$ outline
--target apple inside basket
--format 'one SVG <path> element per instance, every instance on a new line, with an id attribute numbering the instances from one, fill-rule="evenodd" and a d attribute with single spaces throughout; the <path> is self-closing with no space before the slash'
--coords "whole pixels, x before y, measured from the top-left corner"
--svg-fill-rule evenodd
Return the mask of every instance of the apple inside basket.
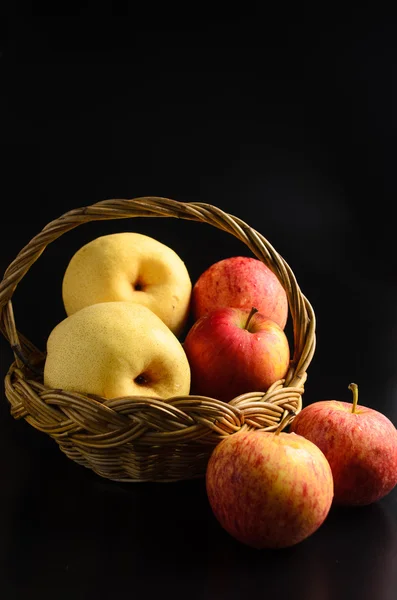
<path id="1" fill-rule="evenodd" d="M 179 202 L 162 198 L 145 197 L 129 200 L 108 200 L 70 211 L 46 226 L 18 255 L 7 270 L 0 285 L 1 331 L 10 344 L 15 358 L 6 377 L 5 389 L 13 417 L 26 419 L 32 426 L 52 437 L 68 457 L 107 478 L 124 481 L 169 481 L 203 476 L 211 452 L 221 439 L 245 429 L 275 430 L 284 428 L 301 409 L 306 373 L 315 349 L 315 319 L 313 309 L 301 292 L 291 269 L 264 237 L 241 220 L 209 204 Z M 71 259 L 63 281 L 63 298 L 67 316 L 50 334 L 45 352 L 41 352 L 16 329 L 11 298 L 19 282 L 49 243 L 81 223 L 97 220 L 139 217 L 177 217 L 203 222 L 228 232 L 246 245 L 255 257 L 231 257 L 215 264 L 204 272 L 193 287 L 185 264 L 173 250 L 146 236 L 129 232 L 100 237 L 80 249 Z M 289 310 L 293 325 L 293 342 L 289 343 L 284 331 Z M 189 315 L 194 315 L 194 323 L 185 337 L 184 330 Z"/>

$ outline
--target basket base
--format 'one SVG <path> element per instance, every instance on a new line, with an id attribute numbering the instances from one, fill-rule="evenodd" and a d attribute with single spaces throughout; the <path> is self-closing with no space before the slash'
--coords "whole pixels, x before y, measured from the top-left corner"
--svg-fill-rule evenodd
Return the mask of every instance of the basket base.
<path id="1" fill-rule="evenodd" d="M 174 482 L 204 477 L 208 461 L 215 446 L 224 438 L 245 429 L 253 429 L 270 432 L 287 426 L 289 422 L 301 409 L 304 377 L 298 387 L 285 386 L 285 380 L 276 381 L 266 392 L 250 392 L 237 397 L 227 403 L 215 399 L 198 396 L 178 397 L 165 401 L 154 398 L 128 397 L 109 400 L 45 387 L 40 378 L 32 379 L 29 371 L 13 363 L 5 379 L 5 391 L 14 419 L 24 419 L 35 428 L 55 440 L 61 450 L 67 457 L 80 465 L 92 470 L 100 477 L 117 482 Z"/>
<path id="2" fill-rule="evenodd" d="M 204 453 L 202 447 L 197 448 L 196 453 L 192 447 L 178 448 L 176 452 L 166 454 L 163 449 L 159 449 L 159 454 L 154 454 L 152 448 L 149 455 L 147 448 L 145 454 L 142 448 L 132 447 L 126 447 L 124 452 L 120 454 L 120 449 L 101 449 L 94 452 L 90 449 L 78 450 L 70 443 L 57 441 L 60 450 L 72 461 L 92 471 L 102 478 L 121 483 L 165 482 L 174 482 L 204 478 L 208 461 L 212 452 L 207 449 Z"/>

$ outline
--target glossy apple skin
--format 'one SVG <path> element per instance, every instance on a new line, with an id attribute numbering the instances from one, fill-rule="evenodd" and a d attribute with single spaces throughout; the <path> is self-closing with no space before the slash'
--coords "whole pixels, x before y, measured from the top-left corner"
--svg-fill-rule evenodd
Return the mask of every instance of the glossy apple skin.
<path id="1" fill-rule="evenodd" d="M 254 306 L 262 314 L 273 320 L 284 330 L 288 316 L 288 300 L 284 289 L 274 273 L 261 261 L 250 257 L 238 256 L 224 259 L 215 263 L 203 272 L 193 287 L 191 302 L 192 312 L 196 320 L 218 308 L 227 307 L 250 309 Z"/>
<path id="2" fill-rule="evenodd" d="M 226 402 L 243 393 L 255 391 L 266 391 L 271 384 L 285 376 L 288 369 L 290 357 L 289 343 L 284 331 L 273 321 L 256 312 L 251 319 L 248 330 L 243 328 L 251 311 L 231 308 L 222 308 L 200 318 L 190 329 L 183 344 L 191 369 L 191 393 L 216 398 Z"/>
<path id="3" fill-rule="evenodd" d="M 319 448 L 301 436 L 282 432 L 278 435 L 268 432 L 250 430 L 236 433 L 221 441 L 215 448 L 207 465 L 206 478 L 207 495 L 214 515 L 224 529 L 240 542 L 257 549 L 286 547 L 295 545 L 314 533 L 324 521 L 331 507 L 333 495 L 333 482 L 331 470 L 327 460 Z"/>
<path id="4" fill-rule="evenodd" d="M 383 414 L 373 409 L 358 405 L 357 412 L 352 413 L 352 403 L 329 400 L 316 402 L 305 407 L 295 418 L 290 427 L 290 431 L 300 434 L 315 443 L 323 452 L 329 461 L 333 474 L 335 490 L 334 503 L 342 505 L 368 505 L 387 495 L 397 485 L 397 430 L 390 420 Z"/>

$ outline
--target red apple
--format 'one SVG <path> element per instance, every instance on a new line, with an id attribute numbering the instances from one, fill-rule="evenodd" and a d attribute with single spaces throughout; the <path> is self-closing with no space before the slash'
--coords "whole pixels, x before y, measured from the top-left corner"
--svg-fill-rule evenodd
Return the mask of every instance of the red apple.
<path id="1" fill-rule="evenodd" d="M 349 388 L 353 390 L 353 403 L 332 400 L 318 401 L 305 407 L 295 418 L 291 425 L 291 431 L 301 435 L 312 441 L 323 451 L 329 462 L 333 473 L 335 489 L 334 503 L 342 505 L 365 505 L 373 503 L 388 494 L 397 485 L 397 430 L 390 420 L 383 414 L 373 409 L 358 405 L 358 389 L 356 384 L 350 384 Z"/>
<path id="2" fill-rule="evenodd" d="M 191 326 L 183 345 L 191 368 L 191 393 L 213 397 L 226 402 L 243 393 L 255 391 L 265 391 L 276 381 L 285 377 L 289 364 L 290 354 L 288 340 L 283 330 L 273 321 L 261 314 L 253 307 L 252 311 L 232 308 L 220 308 L 202 317 Z"/>
<path id="3" fill-rule="evenodd" d="M 212 511 L 222 527 L 231 535 L 242 543 L 257 548 L 280 548 L 294 545 L 308 537 L 318 529 L 328 514 L 333 498 L 333 481 L 330 467 L 324 455 L 317 446 L 299 435 L 287 433 L 273 433 L 255 430 L 237 432 L 223 440 L 215 447 L 207 466 L 206 477 L 206 489 Z"/>
<path id="4" fill-rule="evenodd" d="M 237 256 L 224 259 L 215 263 L 202 273 L 193 287 L 192 294 L 192 309 L 193 315 L 196 320 L 218 308 L 227 307 L 246 309 L 256 306 L 259 312 L 274 321 L 284 330 L 288 315 L 288 300 L 284 289 L 276 276 L 264 263 L 257 259 L 243 256 Z"/>

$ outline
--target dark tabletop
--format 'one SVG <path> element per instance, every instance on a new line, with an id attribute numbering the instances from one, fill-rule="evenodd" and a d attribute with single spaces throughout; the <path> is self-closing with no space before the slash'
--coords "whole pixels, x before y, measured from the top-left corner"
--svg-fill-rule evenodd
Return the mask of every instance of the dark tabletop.
<path id="1" fill-rule="evenodd" d="M 254 35 L 255 14 L 245 21 L 223 19 L 219 26 L 208 22 L 199 31 L 189 22 L 155 30 L 148 12 L 138 18 L 125 10 L 76 15 L 71 8 L 69 16 L 11 15 L 1 55 L 1 237 L 0 265 L 2 273 L 20 250 L 44 225 L 69 210 L 104 199 L 157 195 L 183 201 L 211 203 L 240 218 L 266 236 L 292 268 L 302 290 L 314 307 L 317 320 L 317 345 L 305 388 L 303 404 L 333 398 L 350 401 L 349 382 L 358 383 L 361 403 L 381 411 L 397 425 L 397 293 L 395 237 L 397 80 L 393 19 L 371 13 L 344 11 L 343 18 L 318 20 L 313 28 L 304 15 L 268 18 Z M 376 504 L 358 509 L 331 509 L 325 523 L 309 538 L 291 549 L 258 552 L 234 541 L 216 522 L 208 504 L 203 480 L 169 483 L 120 484 L 103 479 L 66 458 L 53 441 L 24 422 L 12 419 L 3 390 L 0 405 L 0 596 L 6 600 L 33 598 L 107 599 L 116 597 L 205 599 L 267 597 L 325 600 L 343 599 L 394 600 L 397 595 L 397 489 Z M 126 222 L 112 221 L 81 226 L 50 245 L 18 287 L 13 299 L 17 327 L 41 349 L 52 327 L 64 316 L 60 293 L 62 275 L 70 255 L 93 236 L 123 230 Z M 248 252 L 236 239 L 204 224 L 168 219 L 136 219 L 135 230 L 160 238 L 183 256 L 193 280 L 211 263 L 224 257 Z M 2 380 L 13 357 L 6 341 L 0 340 Z"/>

